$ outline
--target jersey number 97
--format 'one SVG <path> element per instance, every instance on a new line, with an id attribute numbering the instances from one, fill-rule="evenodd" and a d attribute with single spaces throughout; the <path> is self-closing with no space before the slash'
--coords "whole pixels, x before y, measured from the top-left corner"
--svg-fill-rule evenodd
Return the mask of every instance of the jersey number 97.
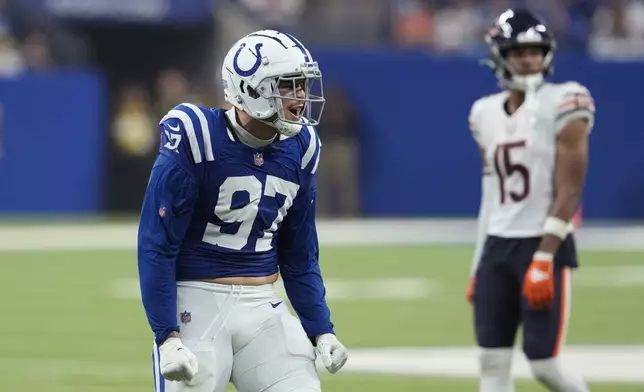
<path id="1" fill-rule="evenodd" d="M 229 249 L 240 250 L 248 245 L 259 210 L 259 206 L 262 198 L 275 198 L 277 194 L 284 195 L 284 202 L 276 212 L 276 217 L 269 227 L 259 228 L 261 232 L 255 246 L 256 253 L 270 250 L 273 237 L 279 225 L 284 218 L 299 190 L 299 185 L 268 174 L 264 185 L 256 176 L 250 175 L 248 176 L 228 177 L 220 187 L 218 200 L 214 210 L 215 216 L 224 223 L 239 223 L 239 227 L 236 233 L 232 234 L 221 232 L 222 226 L 212 223 L 208 223 L 202 240 L 207 243 Z M 248 192 L 249 202 L 241 208 L 233 208 L 233 195 L 237 192 Z"/>

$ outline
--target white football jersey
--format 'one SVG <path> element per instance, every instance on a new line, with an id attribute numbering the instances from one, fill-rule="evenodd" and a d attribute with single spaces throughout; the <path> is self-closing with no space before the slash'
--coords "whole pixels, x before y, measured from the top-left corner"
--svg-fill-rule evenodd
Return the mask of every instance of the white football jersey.
<path id="1" fill-rule="evenodd" d="M 556 138 L 560 130 L 571 120 L 582 118 L 587 120 L 589 133 L 593 126 L 595 106 L 589 90 L 574 81 L 560 84 L 545 83 L 534 93 L 527 96 L 525 102 L 510 116 L 503 108 L 510 92 L 505 91 L 478 99 L 472 106 L 469 119 L 471 131 L 479 146 L 484 149 L 488 169 L 495 178 L 497 185 L 496 190 L 485 196 L 495 200 L 488 200 L 489 209 L 486 234 L 510 238 L 534 237 L 543 235 L 543 227 L 554 199 Z"/>

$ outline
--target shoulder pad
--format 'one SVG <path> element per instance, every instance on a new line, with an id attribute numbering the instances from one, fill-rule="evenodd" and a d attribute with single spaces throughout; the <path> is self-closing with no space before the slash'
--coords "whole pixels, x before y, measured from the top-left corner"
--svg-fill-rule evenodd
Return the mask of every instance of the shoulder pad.
<path id="1" fill-rule="evenodd" d="M 593 128 L 595 109 L 595 105 L 594 100 L 589 91 L 586 87 L 576 82 L 569 82 L 558 85 L 558 91 L 556 95 L 555 126 L 557 132 L 569 121 L 573 119 L 582 118 L 587 120 L 589 125 L 589 130 Z"/>
<path id="2" fill-rule="evenodd" d="M 162 139 L 162 147 L 171 150 L 179 152 L 179 146 L 184 135 L 188 142 L 188 147 L 184 147 L 191 156 L 194 163 L 200 163 L 204 160 L 209 161 L 214 161 L 214 153 L 212 145 L 210 129 L 210 123 L 207 117 L 208 111 L 201 107 L 190 103 L 183 103 L 176 106 L 167 113 L 161 120 L 159 124 L 163 132 Z M 168 140 L 163 144 L 164 136 Z"/>
<path id="3" fill-rule="evenodd" d="M 559 89 L 558 100 L 559 106 L 565 105 L 572 106 L 578 105 L 585 106 L 594 111 L 594 102 L 588 89 L 580 83 L 574 82 L 568 82 L 559 85 Z"/>

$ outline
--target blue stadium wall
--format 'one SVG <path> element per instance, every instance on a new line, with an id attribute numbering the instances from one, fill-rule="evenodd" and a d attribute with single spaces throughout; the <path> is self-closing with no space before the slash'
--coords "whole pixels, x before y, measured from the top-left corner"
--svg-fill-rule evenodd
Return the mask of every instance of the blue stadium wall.
<path id="1" fill-rule="evenodd" d="M 470 106 L 477 97 L 497 91 L 496 82 L 489 71 L 479 66 L 475 59 L 435 58 L 421 53 L 329 51 L 317 50 L 316 57 L 323 67 L 325 85 L 343 83 L 358 113 L 361 151 L 361 183 L 364 215 L 372 216 L 474 216 L 478 210 L 480 165 L 477 149 L 469 134 L 466 120 Z M 100 77 L 90 73 L 65 73 L 49 76 L 31 76 L 18 80 L 0 80 L 0 103 L 3 113 L 0 131 L 0 211 L 23 213 L 48 211 L 86 213 L 100 212 L 104 177 L 104 155 L 107 139 L 105 90 Z M 585 59 L 560 56 L 556 64 L 556 80 L 576 80 L 588 86 L 595 98 L 597 109 L 596 125 L 591 137 L 591 162 L 584 202 L 585 217 L 603 219 L 644 219 L 644 132 L 638 121 L 644 87 L 644 64 L 617 63 L 601 64 Z"/>
<path id="2" fill-rule="evenodd" d="M 44 212 L 71 213 L 97 212 L 101 207 L 104 149 L 107 137 L 106 132 L 104 88 L 101 76 L 95 73 L 74 71 L 40 75 L 31 75 L 15 79 L 0 79 L 0 212 L 19 213 L 40 213 Z"/>

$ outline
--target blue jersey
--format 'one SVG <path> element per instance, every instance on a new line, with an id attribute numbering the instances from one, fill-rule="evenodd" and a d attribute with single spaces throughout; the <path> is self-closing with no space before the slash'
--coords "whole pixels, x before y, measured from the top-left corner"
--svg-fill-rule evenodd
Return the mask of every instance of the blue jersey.
<path id="1" fill-rule="evenodd" d="M 318 262 L 318 244 L 315 220 L 316 171 L 320 153 L 320 141 L 314 128 L 306 125 L 297 136 L 280 138 L 263 148 L 253 148 L 239 142 L 223 109 L 209 109 L 190 104 L 181 104 L 170 111 L 160 122 L 161 138 L 160 151 L 152 169 L 142 208 L 138 238 L 138 261 L 142 299 L 151 326 L 158 344 L 172 331 L 179 331 L 176 316 L 176 281 L 226 277 L 267 276 L 280 271 L 287 294 L 309 337 L 333 332 Z"/>

